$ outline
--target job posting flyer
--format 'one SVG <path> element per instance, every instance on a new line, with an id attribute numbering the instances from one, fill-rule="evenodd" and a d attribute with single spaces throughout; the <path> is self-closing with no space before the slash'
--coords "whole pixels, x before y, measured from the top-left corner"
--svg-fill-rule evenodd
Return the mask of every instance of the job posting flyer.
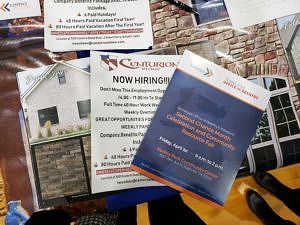
<path id="1" fill-rule="evenodd" d="M 143 55 L 121 54 L 105 53 L 93 51 L 91 53 L 91 149 L 92 171 L 92 192 L 94 193 L 125 189 L 137 187 L 154 186 L 162 185 L 130 169 L 131 162 L 147 129 L 173 73 L 180 59 L 180 55 Z"/>
<path id="2" fill-rule="evenodd" d="M 55 52 L 64 51 L 83 50 L 132 49 L 147 49 L 153 45 L 153 39 L 151 22 L 149 1 L 139 0 L 47 0 L 45 3 L 45 48 Z"/>

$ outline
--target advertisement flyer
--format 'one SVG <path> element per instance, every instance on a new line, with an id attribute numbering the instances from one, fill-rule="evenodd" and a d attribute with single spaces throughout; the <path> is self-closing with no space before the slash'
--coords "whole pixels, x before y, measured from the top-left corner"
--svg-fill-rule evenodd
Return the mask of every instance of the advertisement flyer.
<path id="1" fill-rule="evenodd" d="M 61 51 L 84 50 L 131 49 L 147 49 L 153 44 L 153 40 L 150 13 L 149 2 L 141 0 L 51 0 L 47 0 L 45 3 L 45 48 L 55 52 Z M 63 13 L 57 14 L 58 11 Z"/>
<path id="2" fill-rule="evenodd" d="M 270 92 L 245 79 L 238 76 L 191 52 L 186 50 L 170 82 L 132 163 L 131 168 L 151 178 L 198 199 L 204 199 L 215 205 L 223 205 L 226 197 L 234 180 L 262 115 L 270 97 Z"/>
<path id="3" fill-rule="evenodd" d="M 156 186 L 162 185 L 149 179 L 130 169 L 130 165 L 133 157 L 155 112 L 160 100 L 171 77 L 179 61 L 180 56 L 170 55 L 139 55 L 111 54 L 91 51 L 91 134 L 92 192 L 94 193 L 148 186 Z"/>
<path id="4" fill-rule="evenodd" d="M 27 166 L 33 193 L 34 202 L 36 208 L 43 208 L 65 204 L 72 202 L 76 202 L 91 198 L 90 181 L 89 177 L 90 171 L 90 120 L 88 115 L 90 114 L 90 94 L 89 85 L 90 81 L 89 66 L 90 62 L 88 57 L 64 62 L 58 62 L 54 64 L 24 71 L 17 73 L 18 91 L 20 98 L 22 109 L 19 114 L 22 136 L 26 157 Z"/>
<path id="5" fill-rule="evenodd" d="M 10 0 L 8 1 L 0 1 L 0 20 L 14 19 L 17 18 L 32 17 L 39 16 L 41 15 L 41 11 L 40 4 L 39 0 Z"/>

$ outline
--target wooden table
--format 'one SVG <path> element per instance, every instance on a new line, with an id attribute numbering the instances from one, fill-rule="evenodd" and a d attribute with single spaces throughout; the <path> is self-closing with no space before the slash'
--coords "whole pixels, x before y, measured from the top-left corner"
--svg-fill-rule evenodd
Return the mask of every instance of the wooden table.
<path id="1" fill-rule="evenodd" d="M 284 218 L 292 221 L 297 224 L 300 224 L 300 218 L 286 207 L 282 202 L 260 187 L 256 183 L 252 176 L 247 176 L 245 177 L 241 177 L 236 179 L 233 185 L 224 207 L 222 209 L 218 209 L 192 198 L 184 194 L 182 194 L 185 203 L 196 212 L 199 217 L 209 225 L 220 225 L 218 224 L 227 225 L 257 225 L 262 224 L 250 210 L 248 207 L 245 196 L 246 190 L 249 188 L 253 189 L 260 193 L 277 214 Z M 286 167 L 270 171 L 275 176 L 283 183 L 292 188 L 300 188 L 300 164 L 297 164 Z M 150 225 L 148 218 L 147 204 L 145 203 L 138 206 L 138 225 Z"/>

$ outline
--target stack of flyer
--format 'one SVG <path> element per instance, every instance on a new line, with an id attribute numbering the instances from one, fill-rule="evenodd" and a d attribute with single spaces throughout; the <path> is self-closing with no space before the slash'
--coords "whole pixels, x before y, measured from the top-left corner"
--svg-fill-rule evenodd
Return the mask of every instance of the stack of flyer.
<path id="1" fill-rule="evenodd" d="M 222 205 L 241 164 L 259 121 L 270 97 L 270 92 L 230 72 L 187 50 L 179 62 L 179 56 L 146 56 L 106 54 L 99 52 L 92 52 L 91 57 L 92 140 L 92 192 L 103 192 L 107 191 L 158 185 L 154 180 L 186 193 L 197 198 L 206 199 L 215 204 Z M 140 173 L 132 172 L 129 167 L 134 170 Z"/>
<path id="2" fill-rule="evenodd" d="M 66 203 L 71 199 L 75 201 L 97 195 L 106 196 L 110 209 L 116 209 L 180 192 L 184 192 L 194 197 L 207 200 L 217 205 L 222 205 L 241 164 L 259 121 L 269 99 L 270 93 L 254 84 L 189 51 L 185 51 L 184 55 L 143 55 L 91 52 L 91 58 L 72 61 L 38 69 L 19 73 L 18 78 L 24 112 L 25 130 L 29 139 L 28 145 L 33 157 L 33 172 L 37 186 L 38 200 L 40 207 Z M 45 176 L 45 171 L 57 174 L 69 171 L 63 180 L 58 180 L 53 176 Z M 139 195 L 122 204 L 115 204 L 115 200 Z M 49 190 L 53 187 L 49 184 L 62 187 L 54 192 Z M 53 151 L 57 153 L 49 158 L 46 151 Z M 38 101 L 43 93 L 48 100 Z M 113 195 L 110 191 L 127 190 Z M 60 102 L 52 98 L 59 96 Z M 72 188 L 65 189 L 70 182 Z"/>

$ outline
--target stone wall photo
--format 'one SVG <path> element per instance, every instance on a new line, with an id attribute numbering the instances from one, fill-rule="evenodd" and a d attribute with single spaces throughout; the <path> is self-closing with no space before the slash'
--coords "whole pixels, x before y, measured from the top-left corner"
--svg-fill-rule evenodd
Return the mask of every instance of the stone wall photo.
<path id="1" fill-rule="evenodd" d="M 234 73 L 247 79 L 259 81 L 261 86 L 267 86 L 266 82 L 271 79 L 275 88 L 268 86 L 272 90 L 273 102 L 284 97 L 287 99 L 288 109 L 283 105 L 276 109 L 277 106 L 270 104 L 266 113 L 268 114 L 266 122 L 263 127 L 259 127 L 255 136 L 255 144 L 251 145 L 247 154 L 248 162 L 253 161 L 252 165 L 245 160 L 244 162 L 250 169 L 250 173 L 261 167 L 262 171 L 282 166 L 300 161 L 300 149 L 297 144 L 300 139 L 299 119 L 300 117 L 300 104 L 294 70 L 288 58 L 288 54 L 280 36 L 277 20 L 273 20 L 247 27 L 243 29 L 235 29 L 228 18 L 204 24 L 197 25 L 197 18 L 192 14 L 172 5 L 167 1 L 157 0 L 150 0 L 150 4 L 154 37 L 154 49 L 170 47 L 175 47 L 180 55 L 185 48 L 190 50 L 201 56 L 210 60 Z M 291 121 L 292 119 L 296 127 L 294 131 L 290 132 L 292 127 Z M 189 0 L 184 0 L 186 4 L 190 5 L 195 1 Z M 275 82 L 283 82 L 285 86 L 279 87 Z M 286 134 L 282 134 L 282 127 L 286 127 Z M 282 117 L 289 109 L 290 115 Z M 260 132 L 267 130 L 267 135 Z M 267 145 L 269 140 L 272 140 L 271 144 Z M 201 15 L 201 10 L 197 12 Z M 267 166 L 268 159 L 270 163 Z"/>
<path id="2" fill-rule="evenodd" d="M 157 0 L 151 0 L 150 4 L 153 27 L 154 39 L 154 44 L 153 48 L 159 48 L 170 47 L 180 45 L 187 45 L 191 43 L 203 41 L 211 41 L 215 48 L 215 52 L 218 58 L 219 64 L 225 68 L 245 78 L 256 75 L 278 75 L 288 78 L 295 106 L 298 114 L 300 110 L 300 103 L 290 71 L 285 51 L 280 38 L 277 26 L 276 21 L 274 20 L 248 27 L 244 29 L 237 29 L 233 28 L 229 19 L 210 23 L 205 25 L 201 25 L 197 26 L 193 15 L 165 1 Z"/>

